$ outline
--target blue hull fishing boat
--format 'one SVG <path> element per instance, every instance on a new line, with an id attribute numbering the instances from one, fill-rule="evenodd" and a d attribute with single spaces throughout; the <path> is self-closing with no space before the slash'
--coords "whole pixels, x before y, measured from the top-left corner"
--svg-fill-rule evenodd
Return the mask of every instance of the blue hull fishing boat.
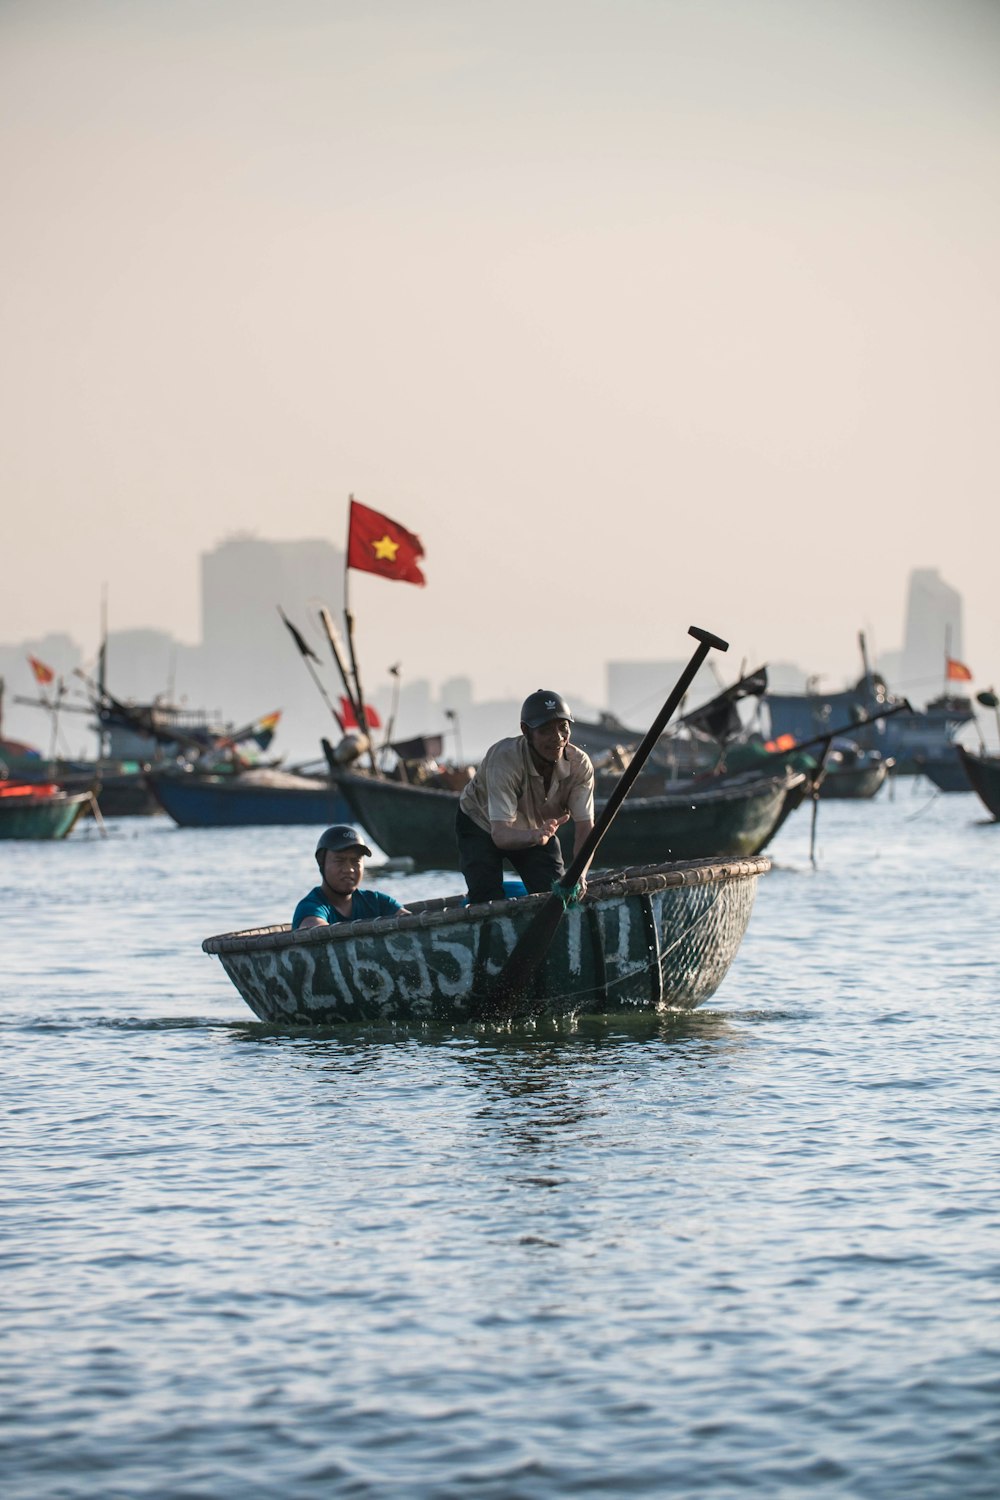
<path id="1" fill-rule="evenodd" d="M 330 824 L 349 821 L 350 811 L 339 790 L 325 778 L 307 777 L 266 768 L 228 774 L 203 774 L 191 771 L 148 771 L 146 781 L 161 807 L 182 827 L 220 827 L 313 824 Z"/>

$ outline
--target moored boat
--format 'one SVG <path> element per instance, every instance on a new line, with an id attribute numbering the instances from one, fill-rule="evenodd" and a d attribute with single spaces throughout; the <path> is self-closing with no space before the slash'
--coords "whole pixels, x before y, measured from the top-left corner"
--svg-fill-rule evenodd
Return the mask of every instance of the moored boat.
<path id="1" fill-rule="evenodd" d="M 970 788 L 969 778 L 958 752 L 959 748 L 957 744 L 953 744 L 937 756 L 921 758 L 918 762 L 920 770 L 940 791 L 948 793 L 968 792 Z"/>
<path id="2" fill-rule="evenodd" d="M 884 784 L 894 763 L 892 758 L 883 757 L 878 750 L 866 750 L 854 744 L 839 744 L 835 741 L 824 762 L 818 793 L 820 798 L 826 800 L 866 800 L 875 796 Z"/>
<path id="3" fill-rule="evenodd" d="M 81 815 L 91 805 L 92 793 L 83 792 L 69 796 L 54 785 L 7 783 L 0 783 L 0 839 L 17 840 L 58 840 L 66 838 Z"/>
<path id="4" fill-rule="evenodd" d="M 854 687 L 827 694 L 812 689 L 802 693 L 767 692 L 763 699 L 773 739 L 789 737 L 801 745 L 821 736 L 830 725 L 853 724 L 851 736 L 863 750 L 879 751 L 885 759 L 894 761 L 894 775 L 921 775 L 926 762 L 948 758 L 956 734 L 963 726 L 974 721 L 974 706 L 968 697 L 948 691 L 928 703 L 923 711 L 914 709 L 907 699 L 891 693 L 884 678 L 869 665 L 864 632 L 858 636 L 864 672 Z"/>
<path id="5" fill-rule="evenodd" d="M 980 799 L 995 819 L 1000 820 L 1000 756 L 990 756 L 983 753 L 977 754 L 967 750 L 962 746 L 956 746 L 957 751 L 969 783 Z"/>
<path id="6" fill-rule="evenodd" d="M 160 813 L 162 809 L 145 782 L 142 766 L 135 762 L 64 760 L 41 761 L 40 768 L 20 772 L 26 781 L 57 783 L 62 790 L 71 795 L 83 791 L 93 791 L 101 814 L 105 816 L 146 816 Z"/>
<path id="7" fill-rule="evenodd" d="M 548 895 L 536 895 L 466 907 L 461 896 L 411 903 L 406 915 L 297 931 L 281 925 L 206 938 L 201 947 L 218 958 L 238 991 L 256 1016 L 269 1024 L 319 1026 L 348 1022 L 458 1023 L 496 1017 L 490 1002 L 490 987 Z M 527 1011 L 533 1015 L 564 1016 L 694 1008 L 716 992 L 735 956 L 749 920 L 758 877 L 770 867 L 765 857 L 736 861 L 699 861 L 625 869 L 592 881 L 583 901 L 567 909 L 532 984 Z"/>
<path id="8" fill-rule="evenodd" d="M 327 777 L 307 777 L 270 768 L 239 771 L 226 774 L 205 774 L 190 770 L 149 770 L 146 775 L 147 784 L 161 806 L 182 827 L 290 825 L 346 822 L 350 815 L 343 797 Z"/>
<path id="9" fill-rule="evenodd" d="M 764 848 L 791 807 L 789 794 L 804 783 L 803 773 L 782 771 L 772 776 L 749 774 L 700 785 L 685 781 L 675 790 L 659 795 L 627 799 L 600 847 L 601 864 L 608 867 L 712 857 L 746 857 Z M 352 816 L 388 856 L 410 856 L 420 869 L 458 869 L 455 815 L 459 798 L 458 793 L 346 772 L 337 779 Z M 572 826 L 566 824 L 560 835 L 567 852 L 571 852 Z M 595 811 L 599 817 L 605 803 L 598 798 Z"/>

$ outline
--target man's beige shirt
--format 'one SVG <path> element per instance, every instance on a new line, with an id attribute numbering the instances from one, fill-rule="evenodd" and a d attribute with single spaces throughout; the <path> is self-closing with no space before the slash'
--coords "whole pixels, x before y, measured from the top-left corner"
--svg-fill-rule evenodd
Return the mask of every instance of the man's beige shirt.
<path id="1" fill-rule="evenodd" d="M 460 807 L 473 822 L 489 833 L 491 822 L 513 823 L 517 829 L 536 828 L 545 820 L 567 812 L 577 821 L 594 821 L 594 768 L 587 754 L 572 744 L 567 745 L 564 756 L 556 763 L 547 797 L 542 776 L 533 765 L 526 737 L 520 735 L 499 741 L 487 751 L 474 776 L 461 793 Z"/>

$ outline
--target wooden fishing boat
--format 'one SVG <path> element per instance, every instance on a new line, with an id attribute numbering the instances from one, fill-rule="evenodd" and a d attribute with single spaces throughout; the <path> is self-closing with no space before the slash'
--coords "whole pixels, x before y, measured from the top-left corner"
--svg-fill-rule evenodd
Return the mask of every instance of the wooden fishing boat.
<path id="1" fill-rule="evenodd" d="M 21 840 L 57 840 L 66 838 L 81 815 L 91 804 L 91 793 L 83 792 L 69 796 L 54 785 L 0 783 L 0 839 Z"/>
<path id="2" fill-rule="evenodd" d="M 993 817 L 1000 821 L 1000 756 L 989 756 L 984 753 L 976 754 L 967 750 L 962 746 L 955 746 L 969 783 Z"/>
<path id="3" fill-rule="evenodd" d="M 259 1020 L 278 1025 L 323 1026 L 347 1022 L 458 1023 L 490 1018 L 489 988 L 547 896 L 539 895 L 467 906 L 461 896 L 412 903 L 407 915 L 293 931 L 285 924 L 206 938 L 201 947 L 218 958 L 240 994 Z M 584 901 L 567 909 L 531 986 L 528 1014 L 564 1016 L 693 1008 L 714 994 L 732 964 L 748 922 L 759 876 L 771 867 L 766 857 L 737 861 L 699 861 L 625 869 L 591 883 Z"/>
<path id="4" fill-rule="evenodd" d="M 742 857 L 758 853 L 765 846 L 791 808 L 785 799 L 806 780 L 801 773 L 783 771 L 770 777 L 751 773 L 697 786 L 687 780 L 666 794 L 628 798 L 600 847 L 602 865 L 609 867 L 711 857 Z M 352 816 L 388 856 L 411 856 L 419 869 L 458 869 L 455 817 L 459 799 L 458 793 L 346 772 L 337 779 Z M 572 825 L 566 824 L 560 834 L 567 854 L 571 853 Z M 605 803 L 598 797 L 596 808 L 598 817 Z"/>
<path id="5" fill-rule="evenodd" d="M 933 701 L 922 711 L 910 708 L 905 699 L 896 700 L 879 676 L 867 673 L 853 689 L 827 694 L 783 694 L 768 692 L 762 701 L 766 708 L 772 739 L 788 736 L 801 745 L 810 742 L 830 725 L 853 724 L 851 735 L 863 748 L 875 750 L 895 762 L 894 775 L 922 775 L 925 763 L 948 757 L 955 734 L 965 725 L 974 722 L 974 708 L 969 698 L 947 694 Z M 876 719 L 886 706 L 895 706 L 894 715 Z"/>
<path id="6" fill-rule="evenodd" d="M 105 816 L 140 816 L 159 815 L 162 810 L 145 781 L 143 767 L 136 763 L 113 761 L 54 760 L 42 762 L 42 771 L 25 776 L 26 780 L 49 781 L 57 783 L 61 789 L 71 795 L 83 791 L 94 791 L 100 813 Z"/>
<path id="7" fill-rule="evenodd" d="M 940 791 L 948 793 L 967 793 L 970 789 L 969 777 L 958 752 L 958 744 L 953 744 L 939 755 L 920 758 L 919 765 L 921 771 Z"/>
<path id="8" fill-rule="evenodd" d="M 884 757 L 877 751 L 866 750 L 856 745 L 836 747 L 836 743 L 824 761 L 823 774 L 819 784 L 819 797 L 824 800 L 866 800 L 875 796 L 884 784 L 894 763 L 892 759 Z"/>
<path id="9" fill-rule="evenodd" d="M 328 777 L 310 777 L 269 768 L 244 770 L 227 774 L 205 774 L 188 770 L 149 770 L 145 780 L 161 806 L 179 825 L 187 827 L 328 824 L 349 821 L 350 813 L 344 798 Z"/>

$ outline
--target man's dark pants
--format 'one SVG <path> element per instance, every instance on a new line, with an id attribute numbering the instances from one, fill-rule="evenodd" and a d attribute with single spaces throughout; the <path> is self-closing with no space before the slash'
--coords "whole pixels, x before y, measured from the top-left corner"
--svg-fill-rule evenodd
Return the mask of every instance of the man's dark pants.
<path id="1" fill-rule="evenodd" d="M 549 892 L 553 883 L 563 875 L 565 869 L 558 837 L 551 838 L 546 844 L 505 851 L 499 849 L 488 832 L 482 829 L 459 808 L 456 817 L 456 834 L 458 843 L 460 868 L 466 880 L 470 903 L 503 899 L 503 864 L 505 859 L 509 861 L 530 893 Z"/>

